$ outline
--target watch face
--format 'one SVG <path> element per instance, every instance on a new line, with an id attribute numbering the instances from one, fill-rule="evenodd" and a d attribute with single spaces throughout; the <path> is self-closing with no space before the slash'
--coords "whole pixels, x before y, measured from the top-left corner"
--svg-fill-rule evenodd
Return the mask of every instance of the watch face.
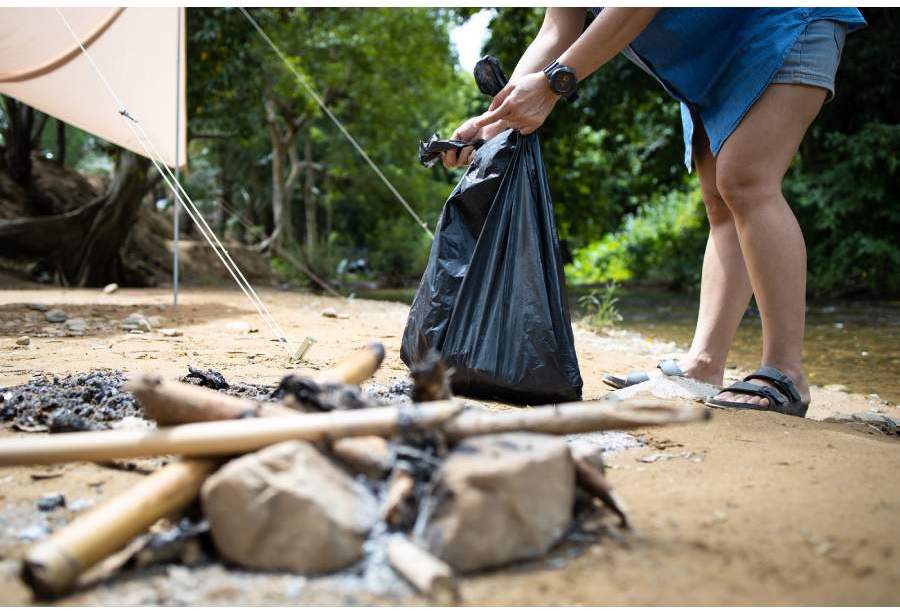
<path id="1" fill-rule="evenodd" d="M 570 93 L 575 90 L 576 82 L 575 74 L 567 70 L 558 70 L 553 76 L 553 88 L 557 93 L 564 94 Z"/>

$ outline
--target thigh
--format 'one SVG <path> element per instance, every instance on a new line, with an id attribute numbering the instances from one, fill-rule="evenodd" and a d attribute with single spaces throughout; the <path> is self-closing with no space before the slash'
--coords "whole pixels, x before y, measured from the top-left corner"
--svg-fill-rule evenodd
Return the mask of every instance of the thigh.
<path id="1" fill-rule="evenodd" d="M 743 177 L 745 182 L 777 182 L 779 185 L 807 130 L 824 103 L 828 91 L 819 87 L 795 84 L 770 84 L 762 95 L 754 104 L 720 149 L 716 162 L 719 189 L 724 192 L 722 179 L 730 180 L 737 176 Z"/>

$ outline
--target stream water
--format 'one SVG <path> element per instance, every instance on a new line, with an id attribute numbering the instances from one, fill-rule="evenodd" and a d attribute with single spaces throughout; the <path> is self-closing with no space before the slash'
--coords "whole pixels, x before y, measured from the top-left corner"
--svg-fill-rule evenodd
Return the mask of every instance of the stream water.
<path id="1" fill-rule="evenodd" d="M 804 356 L 806 369 L 811 383 L 817 385 L 842 384 L 851 392 L 874 394 L 895 404 L 900 403 L 900 302 L 825 301 L 808 304 Z M 693 334 L 697 311 L 697 296 L 648 289 L 621 290 L 618 309 L 623 319 L 617 326 L 638 332 L 649 338 L 675 342 L 686 350 Z M 761 353 L 761 328 L 759 316 L 751 309 L 741 322 L 728 361 L 742 369 L 751 370 L 758 366 Z M 358 293 L 359 297 L 411 303 L 415 289 L 383 289 Z M 575 309 L 578 297 L 587 291 L 577 288 L 571 291 L 570 303 Z M 581 315 L 576 311 L 572 317 L 577 318 Z"/>

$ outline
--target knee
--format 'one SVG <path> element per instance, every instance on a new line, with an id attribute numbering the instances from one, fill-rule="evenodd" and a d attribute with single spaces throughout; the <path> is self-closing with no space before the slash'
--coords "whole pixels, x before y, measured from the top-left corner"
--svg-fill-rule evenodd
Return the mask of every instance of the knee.
<path id="1" fill-rule="evenodd" d="M 774 181 L 768 176 L 749 167 L 744 167 L 733 165 L 718 168 L 716 180 L 716 188 L 720 197 L 731 213 L 737 218 L 743 217 L 760 207 L 770 200 L 772 196 L 780 193 L 780 181 Z"/>
<path id="2" fill-rule="evenodd" d="M 710 225 L 714 226 L 733 222 L 733 217 L 730 210 L 716 188 L 713 186 L 701 185 L 701 193 Z"/>

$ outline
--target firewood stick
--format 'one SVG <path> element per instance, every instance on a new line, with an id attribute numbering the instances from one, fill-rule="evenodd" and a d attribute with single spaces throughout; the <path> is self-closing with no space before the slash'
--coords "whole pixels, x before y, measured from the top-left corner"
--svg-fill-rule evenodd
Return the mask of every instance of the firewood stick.
<path id="1" fill-rule="evenodd" d="M 146 477 L 125 493 L 116 496 L 92 510 L 79 516 L 47 540 L 36 545 L 29 550 L 24 561 L 23 576 L 39 596 L 47 597 L 61 594 L 83 571 L 122 547 L 127 541 L 141 533 L 162 517 L 181 510 L 196 497 L 204 480 L 219 464 L 218 460 L 194 459 L 174 463 Z"/>
<path id="2" fill-rule="evenodd" d="M 0 465 L 48 464 L 61 462 L 94 461 L 171 454 L 208 457 L 232 455 L 252 451 L 286 440 L 327 441 L 343 437 L 375 435 L 386 437 L 408 426 L 428 428 L 439 425 L 458 413 L 461 404 L 455 400 L 398 407 L 383 407 L 281 417 L 193 423 L 149 431 L 133 430 L 66 433 L 39 438 L 17 438 L 0 441 Z"/>
<path id="3" fill-rule="evenodd" d="M 78 517 L 69 524 L 29 550 L 23 564 L 23 576 L 39 596 L 48 597 L 63 594 L 82 573 L 122 547 L 161 518 L 181 511 L 196 498 L 204 481 L 220 464 L 220 459 L 194 458 L 170 464 L 140 481 L 136 486 Z M 164 417 L 204 419 L 223 419 L 243 416 L 249 403 L 211 390 L 175 383 L 153 383 L 148 385 L 146 398 L 160 409 L 156 412 Z M 328 369 L 314 378 L 320 383 L 329 380 L 339 383 L 361 383 L 376 371 L 385 355 L 381 344 L 370 344 L 367 348 L 336 367 L 338 374 Z M 279 411 L 268 408 L 276 407 L 292 415 L 298 412 L 279 406 L 266 406 L 255 415 L 268 416 Z M 175 409 L 165 410 L 166 401 L 176 403 Z"/>
<path id="4" fill-rule="evenodd" d="M 388 543 L 387 550 L 388 559 L 393 568 L 411 583 L 422 593 L 435 603 L 448 605 L 458 603 L 460 599 L 458 587 L 452 570 L 448 565 L 419 547 L 403 535 L 398 534 L 391 537 Z"/>
<path id="5" fill-rule="evenodd" d="M 371 377 L 380 366 L 385 356 L 384 346 L 377 342 L 372 342 L 364 349 L 357 352 L 331 369 L 322 372 L 312 377 L 319 385 L 334 384 L 359 384 Z"/>
<path id="6" fill-rule="evenodd" d="M 163 426 L 196 422 L 235 419 L 250 416 L 270 417 L 296 415 L 297 411 L 285 406 L 254 401 L 231 396 L 210 389 L 172 381 L 166 381 L 155 375 L 143 375 L 130 380 L 125 389 L 134 394 L 140 403 L 146 416 Z M 373 342 L 333 368 L 318 373 L 312 378 L 319 384 L 360 384 L 374 374 L 384 359 L 384 349 L 382 344 Z"/>
<path id="7" fill-rule="evenodd" d="M 381 519 L 389 524 L 394 525 L 397 518 L 397 514 L 401 506 L 409 497 L 413 492 L 415 484 L 415 480 L 411 474 L 403 470 L 395 469 L 388 484 L 388 489 L 380 514 Z"/>
<path id="8" fill-rule="evenodd" d="M 623 528 L 630 528 L 624 505 L 612 488 L 602 471 L 584 459 L 574 458 L 577 483 L 590 494 L 599 500 L 617 515 Z"/>
<path id="9" fill-rule="evenodd" d="M 82 461 L 99 461 L 166 454 L 207 457 L 248 452 L 285 440 L 328 441 L 343 437 L 374 435 L 387 437 L 409 425 L 426 428 L 441 426 L 450 440 L 490 433 L 521 431 L 565 434 L 613 429 L 617 430 L 691 422 L 708 419 L 710 414 L 705 408 L 642 400 L 618 401 L 612 404 L 604 401 L 563 404 L 558 406 L 499 412 L 471 411 L 460 414 L 460 402 L 452 400 L 401 407 L 383 407 L 282 417 L 194 423 L 150 431 L 108 431 L 65 433 L 43 438 L 14 438 L 0 441 L 0 465 L 19 465 Z"/>
<path id="10" fill-rule="evenodd" d="M 606 430 L 621 430 L 693 422 L 710 419 L 712 413 L 706 408 L 698 406 L 688 406 L 670 401 L 650 399 L 631 399 L 615 401 L 600 400 L 561 404 L 554 406 L 500 411 L 468 410 L 442 427 L 450 442 L 471 436 L 516 431 L 532 432 L 558 435 Z"/>

